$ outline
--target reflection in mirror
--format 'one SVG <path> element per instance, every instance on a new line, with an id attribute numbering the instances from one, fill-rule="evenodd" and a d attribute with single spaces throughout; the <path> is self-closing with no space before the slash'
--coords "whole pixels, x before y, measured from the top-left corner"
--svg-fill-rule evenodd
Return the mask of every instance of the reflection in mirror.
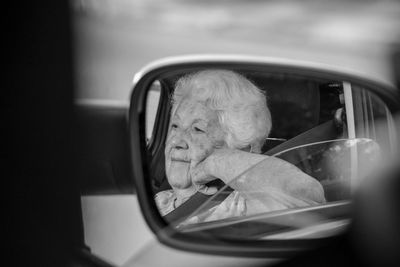
<path id="1" fill-rule="evenodd" d="M 159 89 L 166 91 L 170 97 L 160 98 L 160 109 L 158 121 L 169 122 L 154 126 L 159 128 L 158 135 L 152 137 L 158 140 L 160 145 L 152 147 L 149 153 L 151 159 L 150 168 L 155 201 L 163 218 L 181 232 L 209 231 L 218 236 L 252 239 L 303 237 L 319 237 L 335 234 L 347 226 L 350 200 L 360 181 L 378 166 L 381 159 L 389 156 L 396 140 L 390 112 L 383 101 L 364 88 L 344 81 L 320 79 L 291 74 L 241 70 L 206 69 L 197 71 L 166 74 L 158 78 Z"/>
<path id="2" fill-rule="evenodd" d="M 160 90 L 161 86 L 159 81 L 154 81 L 151 86 L 147 94 L 146 109 L 146 126 L 145 130 L 146 134 L 146 140 L 147 144 L 150 142 L 152 135 L 154 125 L 159 103 L 160 97 Z"/>
<path id="3" fill-rule="evenodd" d="M 278 165 L 275 161 L 283 159 L 285 163 L 291 163 L 299 169 L 298 177 L 306 174 L 319 181 L 323 188 L 325 203 L 350 199 L 352 187 L 358 183 L 358 179 L 366 173 L 371 172 L 379 162 L 380 154 L 379 144 L 369 139 L 363 138 L 361 139 L 339 139 L 332 141 L 323 141 L 291 148 L 273 155 L 273 161 L 270 157 L 253 166 L 240 175 L 236 177 L 210 198 L 187 219 L 179 225 L 218 220 L 223 213 L 216 211 L 230 202 L 229 199 L 237 193 L 245 200 L 245 208 L 246 216 L 261 214 L 271 211 L 299 207 L 311 206 L 317 204 L 311 201 L 300 197 L 287 194 L 272 185 L 264 186 L 259 186 L 260 173 L 263 177 L 263 181 L 269 183 L 275 179 L 282 180 L 288 175 L 284 172 L 291 166 Z M 231 194 L 220 204 L 215 199 L 219 198 L 219 194 L 226 194 L 227 187 L 234 188 L 238 191 Z M 282 204 L 277 207 L 271 205 Z M 214 209 L 215 213 L 209 214 Z"/>

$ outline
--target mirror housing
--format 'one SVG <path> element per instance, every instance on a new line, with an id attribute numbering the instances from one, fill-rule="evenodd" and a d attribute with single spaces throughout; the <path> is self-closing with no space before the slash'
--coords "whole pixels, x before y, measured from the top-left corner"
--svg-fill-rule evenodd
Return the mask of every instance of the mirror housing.
<path id="1" fill-rule="evenodd" d="M 178 249 L 211 254 L 256 257 L 285 257 L 293 255 L 301 251 L 314 248 L 339 239 L 341 235 L 310 239 L 268 240 L 236 240 L 228 238 L 214 236 L 206 231 L 183 233 L 178 231 L 169 225 L 159 212 L 155 202 L 150 176 L 149 156 L 147 152 L 145 127 L 146 117 L 146 97 L 147 91 L 155 80 L 169 73 L 190 72 L 201 69 L 216 68 L 221 69 L 261 71 L 276 74 L 284 73 L 311 77 L 329 80 L 339 80 L 357 84 L 369 90 L 383 100 L 392 113 L 398 112 L 400 106 L 398 92 L 389 84 L 372 80 L 354 72 L 346 71 L 324 65 L 278 59 L 241 56 L 189 56 L 161 60 L 150 64 L 137 73 L 133 80 L 134 85 L 132 93 L 129 115 L 129 130 L 131 155 L 137 193 L 141 209 L 146 221 L 161 243 L 171 246 Z"/>

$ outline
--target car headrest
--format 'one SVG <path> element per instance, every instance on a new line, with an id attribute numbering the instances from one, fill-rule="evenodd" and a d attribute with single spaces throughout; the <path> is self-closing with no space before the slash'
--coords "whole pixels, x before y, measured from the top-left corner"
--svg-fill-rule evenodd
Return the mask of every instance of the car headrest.
<path id="1" fill-rule="evenodd" d="M 269 135 L 271 137 L 289 139 L 316 126 L 319 121 L 320 99 L 318 83 L 309 81 L 302 79 L 285 79 L 277 77 L 270 77 L 267 79 L 261 77 L 259 78 L 252 78 L 253 82 L 261 89 L 265 91 L 267 96 L 267 103 L 271 113 L 272 119 L 272 129 Z"/>

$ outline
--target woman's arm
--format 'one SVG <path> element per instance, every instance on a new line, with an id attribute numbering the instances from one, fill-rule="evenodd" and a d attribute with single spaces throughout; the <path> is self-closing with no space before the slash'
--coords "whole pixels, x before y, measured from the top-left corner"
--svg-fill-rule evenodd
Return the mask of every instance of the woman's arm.
<path id="1" fill-rule="evenodd" d="M 231 187 L 240 192 L 268 192 L 272 190 L 281 192 L 292 197 L 312 203 L 323 203 L 325 200 L 323 189 L 320 183 L 316 180 L 303 172 L 295 166 L 281 159 L 264 155 L 251 153 L 235 149 L 224 149 L 216 150 L 203 161 L 192 168 L 192 181 L 196 184 L 204 185 L 210 181 L 218 178 Z"/>

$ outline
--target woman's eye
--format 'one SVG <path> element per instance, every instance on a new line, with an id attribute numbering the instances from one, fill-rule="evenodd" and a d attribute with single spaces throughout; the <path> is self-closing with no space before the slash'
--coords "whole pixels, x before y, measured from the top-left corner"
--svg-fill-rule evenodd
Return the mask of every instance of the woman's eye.
<path id="1" fill-rule="evenodd" d="M 173 129 L 177 129 L 178 127 L 178 125 L 176 124 L 172 124 L 171 127 Z"/>
<path id="2" fill-rule="evenodd" d="M 202 133 L 206 132 L 205 131 L 197 127 L 194 127 L 195 132 Z"/>

